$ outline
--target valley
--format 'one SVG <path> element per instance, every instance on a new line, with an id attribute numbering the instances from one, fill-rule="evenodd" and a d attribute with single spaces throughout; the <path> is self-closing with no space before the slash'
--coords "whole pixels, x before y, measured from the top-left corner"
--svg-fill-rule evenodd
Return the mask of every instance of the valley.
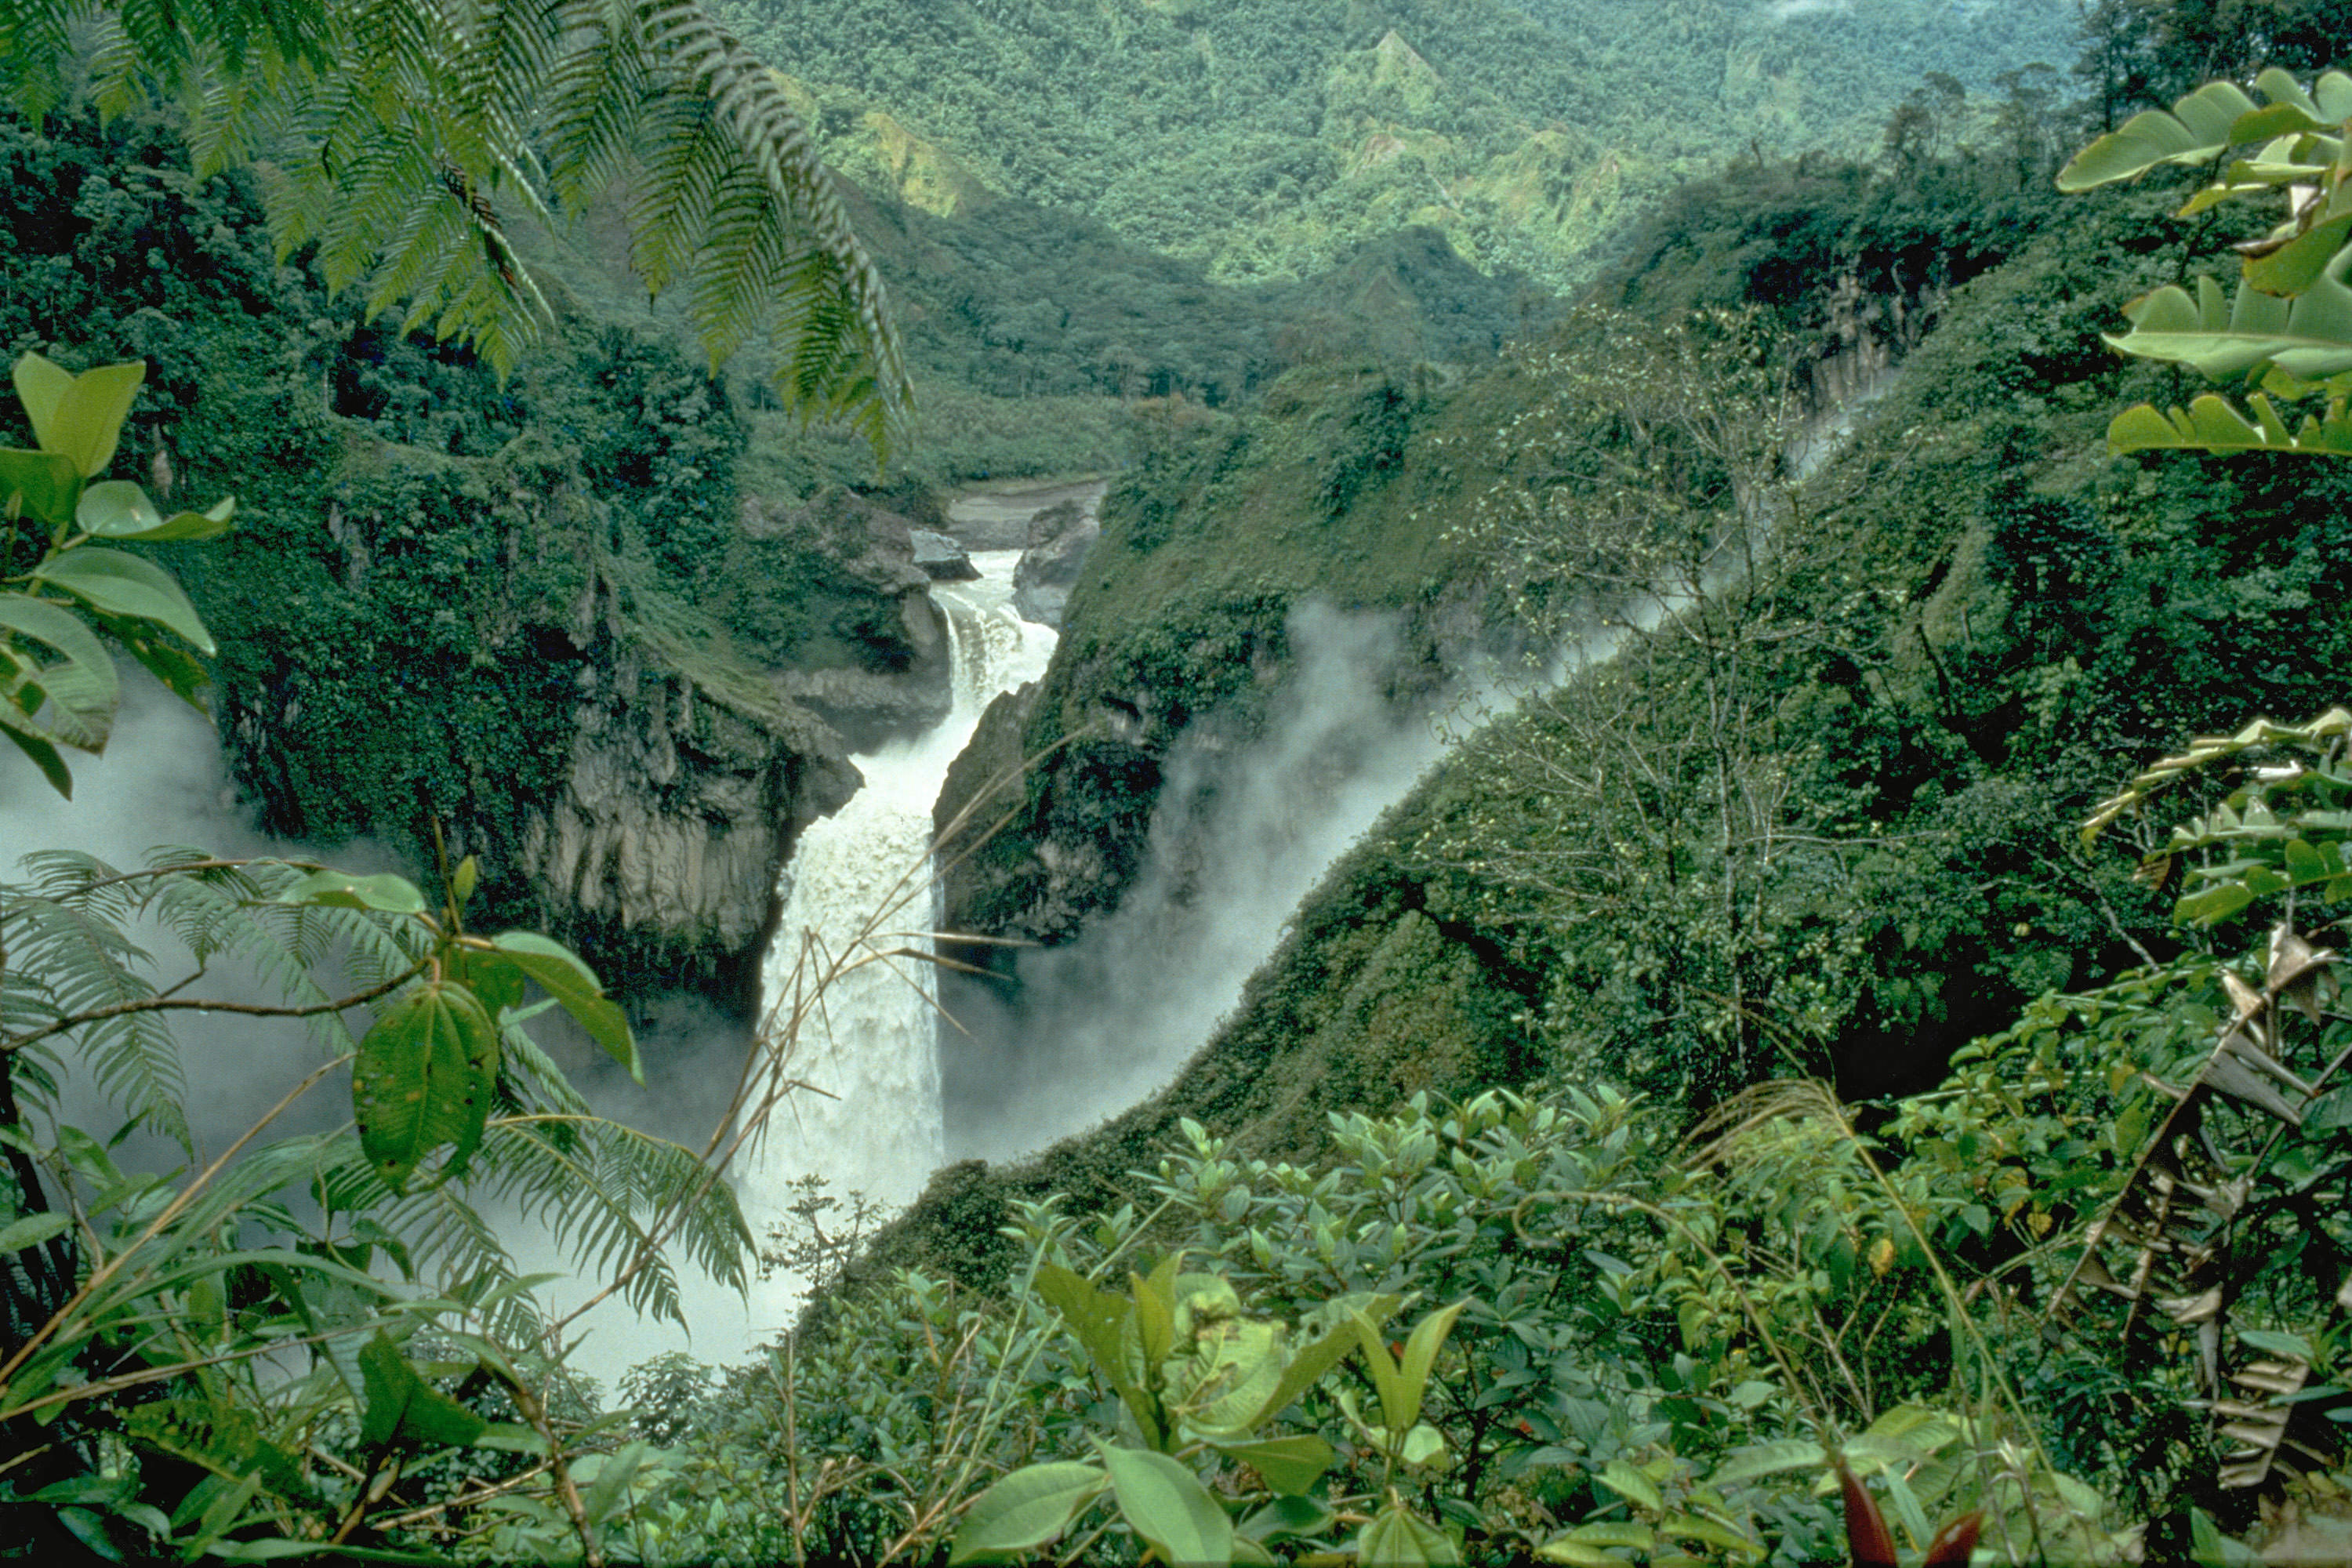
<path id="1" fill-rule="evenodd" d="M 2341 1004 L 2352 502 L 2336 187 L 2271 223 L 2352 121 L 2351 42 L 2325 8 L 1578 0 L 948 0 L 919 5 L 678 0 L 612 34 L 468 12 L 452 38 L 527 37 L 404 130 L 443 150 L 423 199 L 487 329 L 370 310 L 330 228 L 287 245 L 299 158 L 341 179 L 321 98 L 229 151 L 170 93 L 110 98 L 105 56 L 58 80 L 0 72 L 0 324 L 12 348 L 0 647 L 14 753 L 0 778 L 0 1537 L 192 1557 L 368 1551 L 403 1561 L 1644 1563 L 2329 1561 L 2344 1543 L 2345 1015 Z M 620 194 L 572 194 L 557 88 L 523 157 L 467 188 L 478 95 L 595 42 L 646 71 Z M 818 250 L 789 289 L 717 272 L 751 205 L 823 231 L 816 198 L 713 162 L 731 135 L 814 161 L 891 310 L 880 329 L 824 291 L 857 267 Z M 714 352 L 719 309 L 778 325 Z M 266 1139 L 227 1123 L 292 1089 Z"/>

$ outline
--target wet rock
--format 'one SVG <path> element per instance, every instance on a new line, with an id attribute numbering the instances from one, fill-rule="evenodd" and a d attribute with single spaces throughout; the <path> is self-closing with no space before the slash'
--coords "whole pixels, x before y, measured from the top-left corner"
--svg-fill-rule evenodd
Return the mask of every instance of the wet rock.
<path id="1" fill-rule="evenodd" d="M 1014 576 L 1014 608 L 1024 618 L 1060 629 L 1070 591 L 1078 579 L 1086 556 L 1101 533 L 1095 512 L 1073 500 L 1036 512 L 1031 519 Z"/>
<path id="2" fill-rule="evenodd" d="M 944 534 L 919 529 L 909 530 L 913 563 L 933 581 L 960 582 L 977 580 L 982 574 L 957 542 Z"/>

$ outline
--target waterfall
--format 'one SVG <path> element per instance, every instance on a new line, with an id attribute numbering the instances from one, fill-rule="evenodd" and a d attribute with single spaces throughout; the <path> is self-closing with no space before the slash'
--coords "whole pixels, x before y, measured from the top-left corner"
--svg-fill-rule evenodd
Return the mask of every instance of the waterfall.
<path id="1" fill-rule="evenodd" d="M 1042 675 L 1055 637 L 1050 628 L 1020 620 L 1010 605 L 1016 551 L 973 552 L 980 580 L 933 587 L 950 630 L 954 704 L 949 716 L 925 734 L 854 757 L 866 784 L 844 808 L 806 828 L 780 882 L 781 921 L 762 966 L 762 1012 L 773 1018 L 800 1014 L 798 1035 L 768 1074 L 800 1082 L 774 1106 L 761 1138 L 738 1154 L 732 1167 L 739 1198 L 756 1237 L 787 1218 L 800 1180 L 819 1175 L 838 1205 L 827 1225 L 845 1216 L 851 1192 L 891 1208 L 909 1203 L 945 1159 L 938 1055 L 935 973 L 922 956 L 938 920 L 938 895 L 929 858 L 934 804 L 949 768 L 994 696 Z M 750 1324 L 754 1343 L 790 1320 L 805 1282 L 782 1270 L 753 1289 Z M 835 971 L 818 995 L 814 983 L 830 969 Z"/>

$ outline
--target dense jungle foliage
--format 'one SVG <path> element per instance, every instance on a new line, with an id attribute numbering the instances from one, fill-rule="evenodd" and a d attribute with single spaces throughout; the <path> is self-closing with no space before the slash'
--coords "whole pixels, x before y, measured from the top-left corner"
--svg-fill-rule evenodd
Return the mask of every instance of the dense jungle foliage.
<path id="1" fill-rule="evenodd" d="M 2352 892 L 2346 668 L 2352 84 L 2266 81 L 2121 127 L 2071 184 L 2138 184 L 2059 197 L 2059 162 L 2145 95 L 2279 58 L 2307 79 L 2352 47 L 2328 5 L 2116 2 L 2086 12 L 2087 48 L 2071 98 L 2053 79 L 2015 75 L 2003 113 L 1932 78 L 1874 111 L 1877 156 L 1774 161 L 1755 148 L 1631 239 L 1581 310 L 1519 310 L 1520 285 L 1471 277 L 1440 240 L 1342 223 L 1261 265 L 991 169 L 1000 187 L 1093 207 L 1091 218 L 1001 201 L 950 216 L 854 205 L 886 275 L 906 281 L 917 384 L 973 449 L 1055 466 L 988 422 L 1024 409 L 1129 466 L 1074 596 L 1064 658 L 1035 699 L 1026 744 L 1082 761 L 1080 671 L 1119 668 L 1177 690 L 1203 711 L 1250 692 L 1255 655 L 1309 595 L 1549 647 L 1583 629 L 1559 671 L 1506 671 L 1451 716 L 1460 744 L 1335 868 L 1232 1017 L 1166 1093 L 1088 1138 L 1010 1171 L 959 1166 L 876 1239 L 849 1195 L 816 1193 L 803 1231 L 756 1238 L 692 1154 L 593 1117 L 523 1026 L 551 1005 L 637 1066 L 621 1009 L 572 953 L 499 914 L 496 812 L 547 785 L 551 733 L 579 676 L 577 599 L 613 594 L 595 636 L 633 638 L 714 692 L 813 641 L 802 561 L 754 561 L 735 502 L 839 480 L 855 438 L 795 443 L 751 376 L 714 373 L 676 343 L 672 318 L 625 316 L 596 242 L 541 271 L 571 313 L 503 379 L 330 291 L 308 254 L 280 258 L 246 176 L 186 174 L 180 130 L 160 110 L 9 124 L 0 644 L 25 787 L 104 733 L 115 649 L 187 694 L 208 665 L 234 736 L 253 703 L 299 749 L 242 752 L 240 783 L 280 827 L 408 834 L 425 878 L 358 876 L 167 847 L 144 868 L 37 855 L 0 895 L 0 1550 L 123 1560 L 1622 1563 L 2336 1560 L 2351 1549 L 2351 1049 L 2336 952 Z M 745 1367 L 653 1362 L 603 1390 L 562 1365 L 572 1320 L 541 1306 L 485 1215 L 516 1206 L 642 1310 L 673 1308 L 681 1267 L 726 1279 L 780 1259 L 824 1286 L 815 1310 Z M 353 1125 L 215 1152 L 183 1117 L 209 1053 L 307 1037 L 298 1099 L 347 1082 Z M 1146 0 L 1065 18 L 1074 43 L 1005 65 L 1070 80 L 1100 27 L 1265 63 L 1320 43 L 1287 12 Z M 1557 16 L 1468 13 L 1460 38 L 1539 75 Z M 1111 132 L 980 121 L 1007 160 L 1075 147 L 1081 181 Z M 1339 258 L 1328 234 L 1373 241 L 1323 296 L 1224 287 Z M 1134 298 L 1040 281 L 1059 252 L 1122 257 Z M 2241 264 L 2274 292 L 2164 290 L 2194 272 Z M 1353 7 L 1346 19 L 1380 74 L 1417 68 Z M 108 1137 L 123 1124 L 177 1149 L 153 1174 Z M 247 1034 L 174 1031 L 173 1013 L 229 1007 Z M 821 18 L 772 58 L 817 80 Z M 267 1004 L 214 994 L 233 963 L 267 981 Z M 1012 38 L 1010 6 L 946 13 Z"/>
<path id="2" fill-rule="evenodd" d="M 1519 270 L 1553 287 L 1588 278 L 1593 253 L 1666 189 L 1751 146 L 1865 153 L 1896 102 L 1933 71 L 1989 98 L 2000 73 L 2072 58 L 2074 16 L 2066 5 L 1619 4 L 1612 0 L 1367 4 L 1360 0 L 1161 0 L 924 7 L 736 0 L 720 8 L 751 44 L 799 83 L 829 155 L 863 181 L 955 210 L 997 193 L 1087 214 L 1150 250 L 1203 261 L 1216 279 L 1301 278 L 1330 268 L 1364 241 L 1414 223 L 1436 228 L 1483 268 Z"/>

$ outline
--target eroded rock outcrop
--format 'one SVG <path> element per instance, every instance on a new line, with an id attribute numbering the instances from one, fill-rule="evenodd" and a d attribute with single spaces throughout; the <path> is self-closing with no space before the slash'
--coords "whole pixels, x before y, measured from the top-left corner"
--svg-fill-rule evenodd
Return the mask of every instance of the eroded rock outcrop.
<path id="1" fill-rule="evenodd" d="M 1099 536 L 1100 527 L 1094 509 L 1072 499 L 1036 512 L 1030 521 L 1014 575 L 1014 607 L 1023 617 L 1060 629 L 1070 592 L 1077 581 L 1086 556 Z"/>
<path id="2" fill-rule="evenodd" d="M 840 807 L 862 784 L 849 753 L 935 722 L 950 703 L 948 635 L 912 553 L 908 519 L 878 502 L 841 490 L 788 506 L 747 500 L 722 561 L 683 582 L 610 546 L 609 513 L 562 458 L 463 460 L 387 444 L 354 449 L 342 495 L 322 521 L 322 542 L 355 622 L 371 615 L 392 628 L 365 658 L 375 694 L 362 710 L 299 649 L 285 649 L 261 679 L 226 683 L 220 709 L 238 774 L 270 831 L 332 842 L 362 832 L 416 866 L 430 865 L 436 828 L 452 856 L 478 855 L 484 879 L 470 918 L 488 926 L 530 924 L 571 943 L 623 994 L 691 986 L 735 1007 L 751 1003 L 781 870 L 806 824 Z M 415 513 L 429 503 L 444 510 L 438 531 L 420 532 Z M 354 805 L 352 779 L 390 782 Z"/>
<path id="3" fill-rule="evenodd" d="M 748 499 L 742 510 L 742 536 L 763 567 L 741 591 L 751 601 L 737 617 L 739 634 L 752 637 L 760 657 L 773 671 L 776 693 L 822 718 L 854 751 L 868 750 L 890 739 L 918 733 L 944 717 L 951 704 L 950 653 L 945 620 L 928 596 L 932 575 L 917 563 L 913 527 L 908 519 L 873 500 L 836 489 L 806 502 L 780 505 Z"/>

